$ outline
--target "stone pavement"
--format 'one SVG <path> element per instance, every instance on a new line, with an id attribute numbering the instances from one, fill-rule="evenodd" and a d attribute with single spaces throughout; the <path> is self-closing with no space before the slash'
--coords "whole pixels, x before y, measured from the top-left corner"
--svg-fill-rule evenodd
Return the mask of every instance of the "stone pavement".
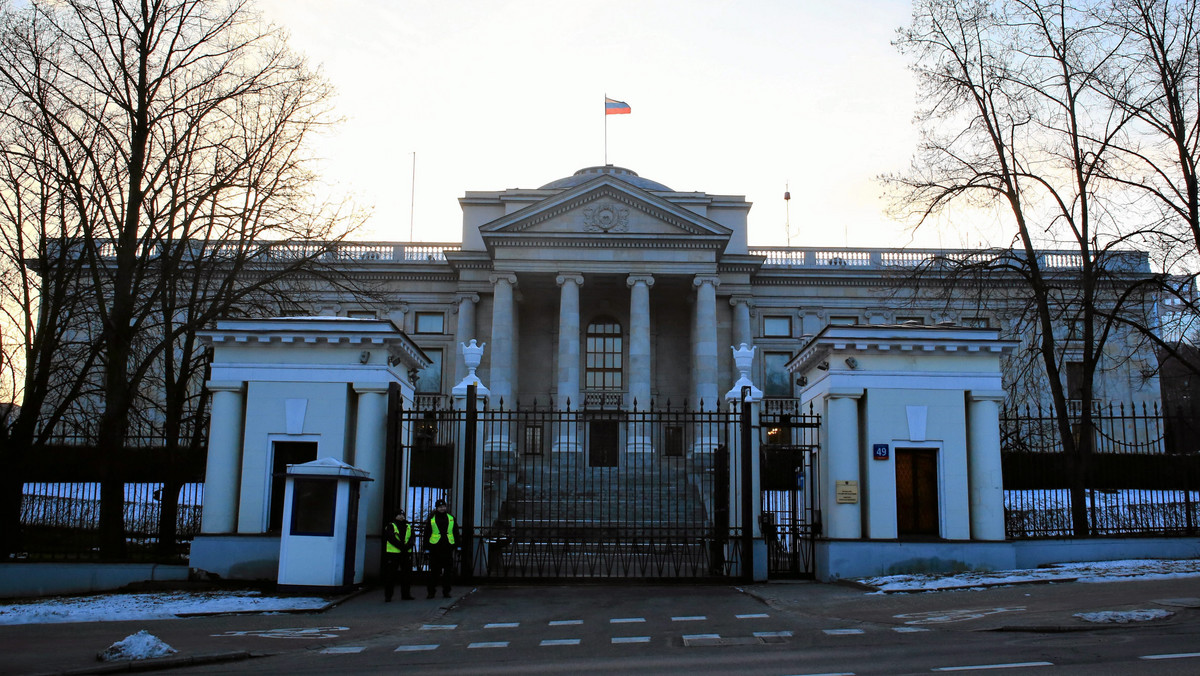
<path id="1" fill-rule="evenodd" d="M 0 626 L 0 674 L 63 673 L 106 673 L 136 669 L 156 670 L 205 662 L 248 659 L 253 656 L 292 651 L 332 649 L 330 644 L 361 642 L 438 622 L 465 593 L 487 595 L 489 586 L 481 585 L 473 593 L 468 586 L 458 587 L 453 599 L 424 600 L 383 602 L 379 588 L 333 601 L 324 611 L 303 613 L 205 616 L 166 620 Z M 1073 617 L 1080 612 L 1167 609 L 1176 614 L 1160 623 L 1200 623 L 1200 580 L 1194 578 L 1166 580 L 1020 585 L 985 589 L 904 594 L 880 594 L 845 585 L 802 582 L 732 585 L 799 623 L 836 621 L 840 626 L 883 625 L 957 631 L 1018 631 L 1041 632 L 1086 631 L 1126 625 L 1097 625 Z M 94 656 L 102 649 L 144 628 L 179 651 L 176 656 L 135 662 L 99 663 Z M 640 587 L 636 584 L 585 585 L 580 593 L 638 597 Z M 703 595 L 706 587 L 677 585 L 688 594 Z"/>

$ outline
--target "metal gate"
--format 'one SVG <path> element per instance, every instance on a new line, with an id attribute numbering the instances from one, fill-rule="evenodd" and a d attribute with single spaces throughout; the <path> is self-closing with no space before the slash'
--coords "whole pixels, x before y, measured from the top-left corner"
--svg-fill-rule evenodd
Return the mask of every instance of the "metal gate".
<path id="1" fill-rule="evenodd" d="M 472 415 L 469 406 L 463 410 L 392 410 L 389 428 L 392 486 L 407 484 L 407 509 L 414 522 L 425 518 L 438 497 L 462 505 L 463 551 L 473 552 L 473 560 L 461 562 L 463 574 L 500 578 L 691 578 L 726 577 L 740 569 L 740 528 L 730 526 L 730 435 L 737 434 L 739 415 L 731 411 L 698 412 L 675 410 L 624 411 L 612 410 L 484 410 Z M 455 497 L 456 476 L 471 476 L 470 454 L 459 452 L 477 442 L 481 448 L 480 482 L 464 481 Z M 479 523 L 470 523 L 467 505 L 478 505 Z M 398 496 L 385 492 L 385 501 L 392 506 Z M 400 461 L 404 450 L 410 457 L 407 470 Z M 423 558 L 418 548 L 415 564 L 421 570 Z M 456 456 L 467 472 L 455 470 Z M 741 473 L 734 471 L 733 481 L 741 481 Z M 401 447 L 407 433 L 410 443 Z"/>
<path id="2" fill-rule="evenodd" d="M 760 476 L 762 496 L 762 530 L 767 543 L 769 557 L 768 572 L 771 578 L 810 578 L 815 576 L 815 540 L 821 533 L 821 518 L 819 507 L 817 453 L 819 436 L 820 418 L 810 406 L 806 414 L 796 400 L 764 400 L 760 421 L 762 433 Z"/>

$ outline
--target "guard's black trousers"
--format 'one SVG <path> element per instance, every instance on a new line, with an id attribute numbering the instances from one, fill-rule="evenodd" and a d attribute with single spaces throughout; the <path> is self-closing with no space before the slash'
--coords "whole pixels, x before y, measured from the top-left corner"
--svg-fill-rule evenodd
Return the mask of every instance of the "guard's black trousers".
<path id="1" fill-rule="evenodd" d="M 411 576 L 411 554 L 403 553 L 385 553 L 382 579 L 384 584 L 385 600 L 390 601 L 393 597 L 395 584 L 399 582 L 402 598 L 411 598 L 410 580 Z"/>
<path id="2" fill-rule="evenodd" d="M 439 584 L 442 588 L 443 594 L 449 595 L 453 578 L 453 548 L 449 544 L 440 544 L 431 546 L 429 553 L 429 576 L 427 584 L 428 593 L 432 595 Z"/>

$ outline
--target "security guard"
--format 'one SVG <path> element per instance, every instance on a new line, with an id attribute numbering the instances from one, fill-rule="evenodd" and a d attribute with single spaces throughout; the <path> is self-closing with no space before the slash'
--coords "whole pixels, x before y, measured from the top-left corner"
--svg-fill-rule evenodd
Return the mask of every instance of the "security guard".
<path id="1" fill-rule="evenodd" d="M 403 600 L 413 600 L 410 587 L 413 542 L 413 525 L 407 521 L 406 513 L 400 509 L 384 530 L 385 550 L 383 578 L 386 603 L 393 599 L 395 580 L 399 580 Z"/>
<path id="2" fill-rule="evenodd" d="M 438 499 L 435 504 L 435 511 L 425 523 L 425 541 L 429 559 L 429 577 L 427 583 L 427 598 L 434 598 L 436 588 L 440 582 L 444 597 L 449 599 L 453 574 L 453 554 L 459 534 L 456 527 L 453 515 L 449 514 L 446 500 Z"/>

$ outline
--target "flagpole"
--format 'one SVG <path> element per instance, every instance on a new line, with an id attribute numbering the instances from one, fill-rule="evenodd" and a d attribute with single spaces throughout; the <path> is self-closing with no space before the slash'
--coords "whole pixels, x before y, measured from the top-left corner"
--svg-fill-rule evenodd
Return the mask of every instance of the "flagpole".
<path id="1" fill-rule="evenodd" d="M 604 122 L 604 164 L 607 165 L 607 121 L 608 117 L 607 110 L 606 106 L 603 110 Z M 607 95 L 605 92 L 605 102 L 607 105 Z"/>

